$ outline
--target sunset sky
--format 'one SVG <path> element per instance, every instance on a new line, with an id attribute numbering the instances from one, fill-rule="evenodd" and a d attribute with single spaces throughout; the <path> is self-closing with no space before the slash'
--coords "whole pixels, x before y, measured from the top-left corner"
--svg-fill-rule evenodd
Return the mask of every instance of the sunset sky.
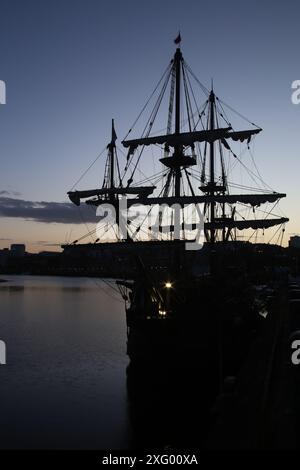
<path id="1" fill-rule="evenodd" d="M 212 77 L 218 95 L 264 129 L 255 144 L 255 159 L 261 173 L 268 184 L 277 191 L 287 193 L 287 198 L 281 202 L 281 209 L 291 219 L 286 228 L 286 239 L 293 233 L 300 233 L 300 219 L 298 205 L 300 198 L 300 106 L 291 103 L 291 83 L 300 78 L 299 46 L 300 42 L 299 22 L 300 4 L 295 0 L 274 3 L 270 0 L 204 2 L 197 0 L 108 1 L 104 0 L 0 0 L 0 79 L 5 81 L 7 88 L 7 103 L 0 106 L 0 249 L 14 243 L 26 243 L 28 251 L 53 250 L 70 238 L 74 239 L 87 232 L 76 209 L 59 203 L 68 203 L 66 193 L 106 145 L 110 134 L 111 118 L 115 119 L 119 143 L 125 135 L 172 57 L 175 47 L 173 41 L 180 29 L 182 40 L 182 50 L 186 60 L 203 83 L 209 86 Z M 93 188 L 101 183 L 104 164 L 103 157 L 77 188 Z M 41 200 L 46 211 L 35 212 L 35 220 L 27 220 Z"/>

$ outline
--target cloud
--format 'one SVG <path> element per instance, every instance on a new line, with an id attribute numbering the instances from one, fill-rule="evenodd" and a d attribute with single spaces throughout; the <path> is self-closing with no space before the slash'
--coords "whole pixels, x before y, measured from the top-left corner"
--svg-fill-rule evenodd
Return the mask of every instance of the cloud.
<path id="1" fill-rule="evenodd" d="M 17 197 L 21 195 L 22 194 L 16 191 L 2 190 L 0 190 L 0 196 L 15 196 Z"/>
<path id="2" fill-rule="evenodd" d="M 61 247 L 61 243 L 55 243 L 48 241 L 38 241 L 33 244 L 35 245 L 47 247 Z"/>
<path id="3" fill-rule="evenodd" d="M 43 201 L 39 202 L 31 201 L 0 196 L 0 217 L 20 218 L 37 222 L 48 223 L 74 224 L 91 223 L 96 223 L 99 219 L 97 220 L 94 209 L 84 204 L 78 208 L 70 203 L 47 202 Z"/>

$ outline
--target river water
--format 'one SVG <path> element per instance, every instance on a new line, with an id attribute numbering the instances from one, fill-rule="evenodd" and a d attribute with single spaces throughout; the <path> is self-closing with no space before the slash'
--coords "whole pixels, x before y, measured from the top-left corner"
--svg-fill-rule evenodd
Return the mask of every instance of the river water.
<path id="1" fill-rule="evenodd" d="M 126 368 L 128 361 L 126 354 L 126 330 L 124 304 L 120 297 L 104 282 L 96 279 L 78 278 L 17 276 L 3 276 L 9 281 L 0 285 L 0 339 L 5 341 L 7 349 L 7 365 L 0 365 L 0 448 L 55 449 L 109 449 L 126 448 L 130 446 L 131 437 L 126 386 Z"/>

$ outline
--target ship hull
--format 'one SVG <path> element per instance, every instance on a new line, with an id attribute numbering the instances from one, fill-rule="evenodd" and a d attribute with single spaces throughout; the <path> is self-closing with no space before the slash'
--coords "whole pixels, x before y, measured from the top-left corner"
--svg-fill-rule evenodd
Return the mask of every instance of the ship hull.
<path id="1" fill-rule="evenodd" d="M 205 448 L 205 441 L 218 416 L 215 405 L 218 398 L 229 385 L 228 393 L 232 393 L 236 377 L 246 357 L 257 331 L 263 327 L 263 319 L 253 307 L 254 293 L 246 281 L 238 283 L 234 278 L 213 279 L 211 276 L 196 280 L 174 284 L 174 297 L 183 301 L 178 304 L 170 300 L 170 306 L 174 316 L 150 317 L 147 302 L 140 309 L 134 301 L 134 291 L 132 297 L 133 303 L 127 310 L 127 351 L 130 361 L 127 371 L 127 380 L 129 411 L 134 434 L 133 446 L 142 448 L 149 445 L 158 448 L 169 446 L 176 448 L 193 447 Z M 132 288 L 137 288 L 140 295 L 142 291 L 139 284 Z"/>
<path id="2" fill-rule="evenodd" d="M 162 368 L 188 368 L 201 370 L 210 367 L 214 369 L 223 368 L 223 373 L 234 373 L 246 352 L 255 330 L 259 327 L 261 319 L 254 307 L 254 291 L 249 283 L 243 280 L 221 278 L 215 279 L 210 276 L 205 276 L 201 279 L 176 282 L 169 292 L 165 292 L 165 300 L 166 310 L 153 315 L 153 306 L 144 299 L 145 291 L 140 291 L 140 285 L 136 285 L 137 293 L 142 299 L 143 307 L 134 301 L 127 311 L 127 352 L 132 364 L 146 366 L 155 365 Z"/>

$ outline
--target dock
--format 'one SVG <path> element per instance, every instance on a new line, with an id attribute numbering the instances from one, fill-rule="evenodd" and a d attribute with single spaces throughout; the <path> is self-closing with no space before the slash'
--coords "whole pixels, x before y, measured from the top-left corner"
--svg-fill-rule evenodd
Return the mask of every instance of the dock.
<path id="1" fill-rule="evenodd" d="M 216 407 L 217 419 L 208 437 L 205 447 L 211 450 L 293 450 L 297 449 L 300 435 L 298 424 L 300 420 L 300 366 L 292 363 L 293 350 L 291 346 L 293 339 L 300 337 L 300 331 L 295 334 L 300 327 L 300 284 L 299 279 L 290 281 L 289 285 L 279 288 L 275 295 L 262 332 L 255 340 L 249 352 L 248 357 L 237 378 L 236 387 L 232 390 L 226 391 L 217 398 Z"/>

